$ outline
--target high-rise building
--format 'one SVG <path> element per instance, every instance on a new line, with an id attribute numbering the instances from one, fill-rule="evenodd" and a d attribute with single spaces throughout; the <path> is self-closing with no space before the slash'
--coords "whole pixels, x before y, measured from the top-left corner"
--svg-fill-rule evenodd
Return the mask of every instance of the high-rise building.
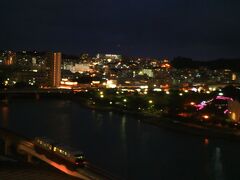
<path id="1" fill-rule="evenodd" d="M 10 50 L 7 54 L 7 56 L 4 62 L 5 65 L 10 65 L 14 64 L 16 57 L 16 53 L 15 53 L 11 51 Z"/>
<path id="2" fill-rule="evenodd" d="M 62 57 L 61 52 L 53 52 L 55 53 L 51 53 L 49 54 L 50 62 L 50 86 L 53 87 L 58 87 L 60 86 L 61 78 L 61 61 Z"/>

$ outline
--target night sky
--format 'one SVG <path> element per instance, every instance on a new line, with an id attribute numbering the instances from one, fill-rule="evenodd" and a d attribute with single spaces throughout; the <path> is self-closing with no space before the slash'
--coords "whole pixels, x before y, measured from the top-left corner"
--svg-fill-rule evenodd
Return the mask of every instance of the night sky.
<path id="1" fill-rule="evenodd" d="M 176 56 L 181 56 L 190 57 L 199 60 L 205 60 L 224 57 L 229 58 L 240 57 L 240 0 L 14 0 L 0 0 L 0 49 L 25 50 L 58 50 L 68 53 L 79 54 L 83 52 L 96 53 L 100 52 L 105 53 L 114 53 L 128 55 L 160 58 L 165 57 L 172 58 Z"/>

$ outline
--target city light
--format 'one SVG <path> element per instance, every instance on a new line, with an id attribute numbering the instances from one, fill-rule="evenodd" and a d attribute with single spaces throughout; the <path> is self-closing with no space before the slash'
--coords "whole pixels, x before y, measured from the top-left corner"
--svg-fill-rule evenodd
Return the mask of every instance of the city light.
<path id="1" fill-rule="evenodd" d="M 239 164 L 240 134 L 240 14 L 237 10 L 240 6 L 240 0 L 172 1 L 157 0 L 151 1 L 76 0 L 20 1 L 2 0 L 0 4 L 1 9 L 0 92 L 0 179 L 68 179 L 78 178 L 86 180 L 129 179 L 135 180 L 148 179 L 192 180 L 197 179 L 232 180 L 240 180 Z"/>
<path id="2" fill-rule="evenodd" d="M 232 120 L 235 121 L 238 119 L 236 118 L 237 116 L 235 112 L 232 112 L 231 115 Z"/>
<path id="3" fill-rule="evenodd" d="M 196 103 L 195 102 L 191 102 L 190 105 L 194 106 Z"/>
<path id="4" fill-rule="evenodd" d="M 210 118 L 208 117 L 210 116 L 206 115 L 201 116 L 206 120 Z"/>
<path id="5" fill-rule="evenodd" d="M 229 97 L 223 96 L 217 96 L 216 99 L 229 101 L 233 101 L 233 99 Z"/>
<path id="6" fill-rule="evenodd" d="M 209 144 L 209 142 L 208 138 L 205 138 L 204 140 L 204 144 L 207 145 Z"/>
<path id="7" fill-rule="evenodd" d="M 117 86 L 117 81 L 115 80 L 107 80 L 106 87 L 109 88 L 116 88 Z"/>
<path id="8" fill-rule="evenodd" d="M 194 87 L 191 89 L 193 92 L 197 92 L 198 90 L 198 89 Z"/>
<path id="9" fill-rule="evenodd" d="M 153 91 L 157 92 L 161 92 L 163 90 L 160 88 L 154 88 Z"/>
<path id="10" fill-rule="evenodd" d="M 225 95 L 221 92 L 217 94 L 220 96 L 222 96 Z"/>
<path id="11" fill-rule="evenodd" d="M 141 89 L 148 89 L 148 86 L 146 85 L 144 86 L 140 86 Z"/>

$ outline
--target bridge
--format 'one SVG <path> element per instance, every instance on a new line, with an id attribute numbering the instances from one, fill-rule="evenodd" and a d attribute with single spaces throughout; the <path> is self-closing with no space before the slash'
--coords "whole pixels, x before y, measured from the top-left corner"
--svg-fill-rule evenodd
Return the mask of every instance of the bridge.
<path id="1" fill-rule="evenodd" d="M 106 171 L 96 166 L 89 162 L 85 162 L 84 167 L 80 168 L 80 167 L 73 170 L 68 168 L 68 167 L 63 164 L 56 162 L 43 154 L 40 154 L 35 151 L 33 140 L 32 140 L 17 133 L 12 131 L 5 128 L 0 128 L 0 139 L 3 141 L 4 145 L 4 154 L 10 156 L 14 154 L 20 155 L 26 157 L 27 162 L 32 163 L 34 162 L 34 158 L 44 162 L 57 169 L 71 176 L 79 178 L 85 180 L 114 180 L 118 179 L 116 178 L 112 175 Z M 52 159 L 56 159 L 60 157 L 55 157 Z"/>

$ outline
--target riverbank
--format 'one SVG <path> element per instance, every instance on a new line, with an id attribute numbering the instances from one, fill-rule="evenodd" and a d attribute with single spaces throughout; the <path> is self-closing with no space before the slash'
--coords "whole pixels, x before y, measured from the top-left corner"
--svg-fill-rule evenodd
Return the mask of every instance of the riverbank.
<path id="1" fill-rule="evenodd" d="M 113 107 L 107 106 L 109 107 L 102 107 L 94 105 L 85 104 L 80 102 L 76 99 L 71 99 L 75 102 L 86 108 L 92 109 L 94 110 L 107 112 L 111 111 L 115 113 L 126 114 L 136 117 L 137 117 L 139 122 L 155 126 L 160 128 L 164 128 L 170 130 L 181 133 L 185 133 L 193 135 L 200 136 L 204 138 L 217 138 L 229 140 L 240 141 L 240 130 L 229 128 L 220 127 L 204 125 L 201 125 L 193 123 L 189 123 L 183 122 L 180 118 L 178 119 L 166 116 L 159 115 L 152 113 L 148 113 L 132 111 Z"/>
<path id="2" fill-rule="evenodd" d="M 235 140 L 240 141 L 240 130 L 230 128 L 218 127 L 214 126 L 200 125 L 195 123 L 191 123 L 182 121 L 182 119 L 178 118 L 174 118 L 158 114 L 136 111 L 127 110 L 127 109 L 118 108 L 111 106 L 99 106 L 91 104 L 86 103 L 86 98 L 79 98 L 74 96 L 70 94 L 65 94 L 65 96 L 59 96 L 62 94 L 50 94 L 52 95 L 46 94 L 42 95 L 39 99 L 34 96 L 29 96 L 32 98 L 27 98 L 21 94 L 19 94 L 17 99 L 21 99 L 24 98 L 24 100 L 29 99 L 37 100 L 46 99 L 59 99 L 70 100 L 77 103 L 83 107 L 99 111 L 111 111 L 117 113 L 123 114 L 127 114 L 133 116 L 137 118 L 139 122 L 144 123 L 166 129 L 182 133 L 187 133 L 193 135 L 201 136 L 205 138 L 218 138 L 230 140 Z M 13 100 L 13 98 L 9 98 L 11 99 L 6 101 L 1 102 L 2 105 L 7 105 L 9 101 Z"/>

